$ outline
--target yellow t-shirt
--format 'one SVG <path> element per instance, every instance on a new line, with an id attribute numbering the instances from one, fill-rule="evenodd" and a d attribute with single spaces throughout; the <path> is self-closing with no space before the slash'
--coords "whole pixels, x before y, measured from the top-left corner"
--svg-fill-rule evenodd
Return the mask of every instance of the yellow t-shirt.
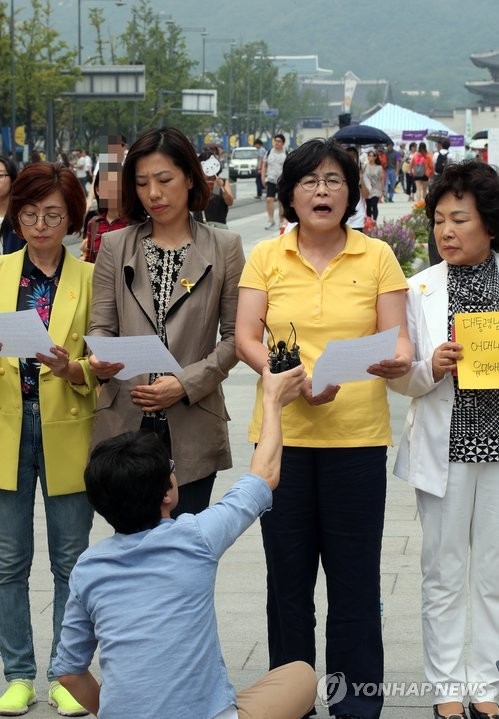
<path id="1" fill-rule="evenodd" d="M 276 239 L 262 241 L 251 251 L 238 286 L 266 291 L 268 299 L 266 322 L 277 341 L 288 339 L 291 331 L 290 322 L 295 326 L 301 358 L 308 376 L 312 376 L 314 365 L 329 340 L 357 338 L 377 332 L 377 295 L 407 288 L 407 282 L 391 248 L 383 241 L 367 237 L 362 233 L 348 228 L 345 249 L 331 261 L 321 275 L 301 256 L 297 245 L 298 228 Z M 381 446 L 392 443 L 385 380 L 378 379 L 344 383 L 333 402 L 315 407 L 311 406 L 301 397 L 284 408 L 282 418 L 284 445 L 306 447 L 336 447 Z M 249 428 L 249 441 L 256 442 L 259 436 L 262 410 L 260 378 L 258 385 L 253 415 Z"/>

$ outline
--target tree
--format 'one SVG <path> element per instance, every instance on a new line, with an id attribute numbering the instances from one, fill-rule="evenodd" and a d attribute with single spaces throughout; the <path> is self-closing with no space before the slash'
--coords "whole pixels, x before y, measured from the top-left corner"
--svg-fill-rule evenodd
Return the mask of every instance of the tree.
<path id="1" fill-rule="evenodd" d="M 198 86 L 190 71 L 197 64 L 189 58 L 181 28 L 172 22 L 166 21 L 152 9 L 150 0 L 142 0 L 131 8 L 131 19 L 123 33 L 116 38 L 104 39 L 103 28 L 104 17 L 101 10 L 91 10 L 89 14 L 90 22 L 94 29 L 95 51 L 90 64 L 145 64 L 146 91 L 144 100 L 130 101 L 85 101 L 82 119 L 82 132 L 86 146 L 95 150 L 99 139 L 103 136 L 122 132 L 131 140 L 148 128 L 166 123 L 179 126 L 188 134 L 197 132 L 202 121 L 198 118 L 189 118 L 182 116 L 180 110 L 182 89 Z"/>
<path id="2" fill-rule="evenodd" d="M 10 125 L 10 109 L 12 105 L 12 58 L 10 40 L 10 17 L 7 13 L 7 6 L 5 2 L 0 2 L 0 123 L 2 127 Z"/>
<path id="3" fill-rule="evenodd" d="M 290 72 L 280 78 L 278 69 L 269 56 L 267 46 L 264 42 L 251 42 L 226 52 L 224 56 L 224 62 L 216 72 L 207 76 L 218 92 L 219 120 L 228 132 L 259 134 L 266 131 L 271 135 L 278 129 L 293 131 L 299 119 L 309 113 L 308 106 L 312 99 L 313 92 L 309 90 L 304 91 L 300 86 L 295 72 Z M 264 104 L 277 111 L 277 115 L 268 115 L 261 109 Z"/>
<path id="4" fill-rule="evenodd" d="M 16 50 L 15 54 L 17 99 L 17 109 L 20 120 L 24 122 L 26 130 L 26 142 L 32 151 L 37 135 L 45 137 L 47 108 L 51 102 L 73 88 L 79 72 L 75 62 L 75 52 L 69 50 L 65 42 L 59 39 L 59 35 L 51 26 L 52 7 L 49 0 L 31 0 L 33 15 L 19 24 L 16 34 Z"/>

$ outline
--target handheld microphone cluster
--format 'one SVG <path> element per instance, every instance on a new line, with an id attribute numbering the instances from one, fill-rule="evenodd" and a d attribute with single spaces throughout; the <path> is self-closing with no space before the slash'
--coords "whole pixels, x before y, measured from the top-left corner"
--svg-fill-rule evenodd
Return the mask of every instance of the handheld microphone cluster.
<path id="1" fill-rule="evenodd" d="M 299 346 L 296 342 L 296 331 L 292 322 L 290 322 L 292 329 L 287 341 L 281 340 L 276 343 L 272 332 L 264 320 L 261 320 L 272 339 L 272 345 L 269 354 L 268 362 L 271 373 L 280 373 L 300 365 L 301 361 L 299 351 Z M 293 343 L 289 349 L 290 339 L 294 335 Z"/>

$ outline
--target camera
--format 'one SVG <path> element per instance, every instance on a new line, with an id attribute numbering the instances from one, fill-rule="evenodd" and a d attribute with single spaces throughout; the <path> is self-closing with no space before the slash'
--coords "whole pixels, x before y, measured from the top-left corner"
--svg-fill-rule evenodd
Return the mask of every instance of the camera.
<path id="1" fill-rule="evenodd" d="M 287 341 L 281 340 L 276 343 L 272 332 L 265 322 L 261 320 L 272 339 L 273 344 L 269 353 L 268 362 L 271 373 L 280 373 L 298 366 L 301 362 L 299 350 L 299 346 L 296 342 L 296 331 L 292 322 L 290 322 L 292 329 Z M 289 345 L 292 335 L 294 335 L 294 341 L 289 349 Z"/>

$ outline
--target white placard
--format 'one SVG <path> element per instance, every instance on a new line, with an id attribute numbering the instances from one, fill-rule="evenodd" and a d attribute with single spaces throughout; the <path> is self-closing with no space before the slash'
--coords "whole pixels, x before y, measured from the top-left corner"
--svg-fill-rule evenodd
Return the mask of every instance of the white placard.
<path id="1" fill-rule="evenodd" d="M 0 355 L 9 357 L 22 358 L 34 358 L 38 352 L 45 355 L 50 355 L 50 348 L 54 346 L 45 326 L 36 309 L 0 313 L 0 342 L 2 346 Z"/>
<path id="2" fill-rule="evenodd" d="M 368 373 L 367 368 L 384 360 L 393 358 L 395 354 L 396 344 L 399 332 L 399 325 L 383 332 L 368 336 L 347 340 L 336 340 L 328 342 L 324 351 L 315 364 L 312 379 L 312 392 L 314 396 L 321 393 L 329 385 L 339 385 L 349 381 L 371 380 L 377 377 Z"/>
<path id="3" fill-rule="evenodd" d="M 117 379 L 125 380 L 143 373 L 166 373 L 180 372 L 182 368 L 157 335 L 148 335 L 144 336 L 109 337 L 93 336 L 85 336 L 84 338 L 91 351 L 98 360 L 111 363 L 122 363 L 125 367 L 116 375 Z"/>

